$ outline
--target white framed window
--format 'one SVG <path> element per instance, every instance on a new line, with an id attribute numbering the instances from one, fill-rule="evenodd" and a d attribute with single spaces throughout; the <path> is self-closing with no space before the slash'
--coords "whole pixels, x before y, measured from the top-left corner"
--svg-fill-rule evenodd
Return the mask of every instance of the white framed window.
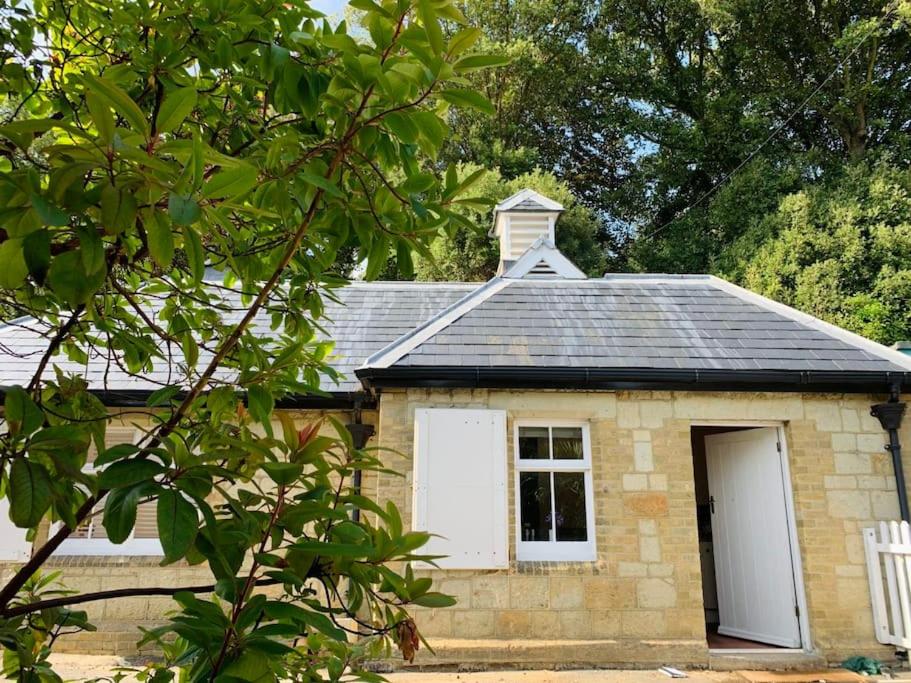
<path id="1" fill-rule="evenodd" d="M 516 526 L 516 559 L 520 561 L 591 561 L 596 559 L 590 429 L 588 422 L 553 420 L 517 420 L 514 426 Z"/>
<path id="2" fill-rule="evenodd" d="M 136 522 L 129 538 L 121 544 L 115 544 L 108 539 L 102 521 L 104 501 L 96 509 L 96 513 L 91 516 L 62 542 L 55 555 L 82 556 L 144 555 L 151 556 L 162 555 L 163 551 L 158 537 L 156 508 L 155 501 L 140 504 L 137 509 Z M 106 447 L 110 447 L 118 444 L 136 441 L 143 435 L 133 427 L 111 425 L 107 428 L 105 436 Z M 89 450 L 85 471 L 92 472 L 97 452 L 93 444 Z"/>

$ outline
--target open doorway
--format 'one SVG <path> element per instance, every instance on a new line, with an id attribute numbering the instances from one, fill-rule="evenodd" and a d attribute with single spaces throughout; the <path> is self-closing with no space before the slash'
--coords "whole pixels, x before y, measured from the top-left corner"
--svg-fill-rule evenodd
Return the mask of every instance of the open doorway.
<path id="1" fill-rule="evenodd" d="M 694 426 L 691 430 L 695 488 L 707 640 L 710 649 L 765 649 L 800 648 L 803 642 L 798 593 L 799 568 L 794 556 L 788 482 L 782 456 L 781 435 L 777 427 L 713 426 Z"/>

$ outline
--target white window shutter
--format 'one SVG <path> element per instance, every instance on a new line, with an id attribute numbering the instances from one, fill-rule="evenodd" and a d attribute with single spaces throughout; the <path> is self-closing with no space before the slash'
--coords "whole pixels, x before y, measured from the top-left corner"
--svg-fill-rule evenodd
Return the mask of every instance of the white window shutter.
<path id="1" fill-rule="evenodd" d="M 32 543 L 26 540 L 26 530 L 16 527 L 9 518 L 9 498 L 2 498 L 0 502 L 0 561 L 24 562 L 30 559 Z"/>
<path id="2" fill-rule="evenodd" d="M 508 566 L 508 553 L 506 467 L 506 411 L 463 409 L 420 409 L 415 412 L 415 446 L 413 492 L 413 528 L 436 534 L 419 553 L 448 556 L 436 562 L 442 568 L 469 569 L 503 568 Z"/>

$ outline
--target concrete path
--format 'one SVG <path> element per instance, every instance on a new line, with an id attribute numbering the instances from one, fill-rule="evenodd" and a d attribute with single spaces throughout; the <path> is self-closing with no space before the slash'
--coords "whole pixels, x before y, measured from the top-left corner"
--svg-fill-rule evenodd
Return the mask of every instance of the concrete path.
<path id="1" fill-rule="evenodd" d="M 464 673 L 414 672 L 386 674 L 386 678 L 393 683 L 576 683 L 672 683 L 672 679 L 656 671 L 605 670 L 591 671 L 574 670 L 570 671 L 543 671 L 503 671 L 476 673 Z M 110 656 L 70 655 L 55 654 L 51 657 L 57 672 L 66 681 L 76 681 L 109 676 L 117 667 L 126 665 L 122 658 Z M 731 673 L 698 671 L 690 672 L 688 679 L 682 679 L 680 683 L 743 683 L 743 679 Z"/>
<path id="2" fill-rule="evenodd" d="M 572 671 L 506 671 L 475 673 L 428 673 L 422 672 L 390 674 L 386 676 L 391 683 L 576 683 L 668 683 L 675 680 L 655 671 L 609 670 L 574 670 Z M 728 672 L 688 672 L 688 679 L 680 679 L 680 683 L 725 683 L 744 680 Z"/>

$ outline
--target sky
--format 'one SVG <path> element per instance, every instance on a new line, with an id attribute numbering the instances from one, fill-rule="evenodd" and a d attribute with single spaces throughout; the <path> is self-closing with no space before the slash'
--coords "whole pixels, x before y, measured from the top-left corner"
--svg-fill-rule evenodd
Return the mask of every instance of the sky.
<path id="1" fill-rule="evenodd" d="M 348 0 L 311 0 L 310 6 L 326 14 L 331 15 L 336 14 L 341 15 Z"/>

